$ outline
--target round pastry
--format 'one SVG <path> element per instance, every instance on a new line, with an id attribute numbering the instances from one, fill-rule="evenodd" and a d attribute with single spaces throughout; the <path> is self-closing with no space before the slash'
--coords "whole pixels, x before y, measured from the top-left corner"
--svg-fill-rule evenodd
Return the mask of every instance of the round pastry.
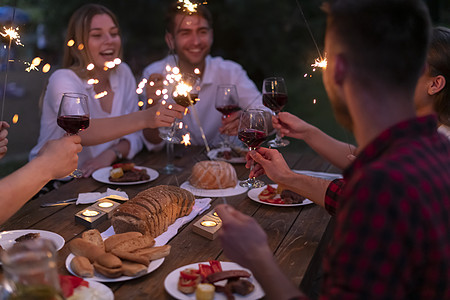
<path id="1" fill-rule="evenodd" d="M 204 189 L 223 189 L 233 187 L 235 187 L 237 183 L 237 177 L 235 169 L 232 165 L 226 162 L 222 161 L 202 161 L 195 164 L 192 170 L 192 173 L 189 181 L 191 185 L 197 188 Z"/>

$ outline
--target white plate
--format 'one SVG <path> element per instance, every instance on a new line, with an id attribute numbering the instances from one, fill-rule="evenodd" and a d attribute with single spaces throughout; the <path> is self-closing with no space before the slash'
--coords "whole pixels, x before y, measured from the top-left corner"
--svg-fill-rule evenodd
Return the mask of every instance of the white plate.
<path id="1" fill-rule="evenodd" d="M 231 163 L 244 163 L 246 162 L 246 158 L 245 156 L 237 157 L 233 157 L 229 159 L 225 159 L 224 157 L 218 157 L 219 152 L 223 151 L 227 148 L 215 148 L 217 149 L 213 149 L 207 153 L 207 156 L 212 160 L 223 161 Z M 246 151 L 246 149 L 242 149 L 242 151 Z"/>
<path id="2" fill-rule="evenodd" d="M 107 167 L 99 169 L 94 172 L 93 171 L 92 177 L 96 180 L 103 183 L 117 185 L 132 185 L 146 183 L 155 180 L 159 175 L 159 173 L 155 170 L 150 168 L 139 166 L 135 166 L 136 169 L 146 169 L 147 173 L 150 177 L 150 179 L 141 181 L 125 182 L 113 182 L 109 180 L 110 172 L 112 168 L 113 167 Z"/>
<path id="3" fill-rule="evenodd" d="M 49 231 L 29 229 L 21 230 L 4 231 L 0 233 L 0 246 L 7 249 L 16 243 L 15 239 L 23 235 L 30 233 L 40 233 L 40 238 L 44 238 L 53 241 L 58 251 L 64 246 L 65 242 L 64 238 L 58 234 Z"/>
<path id="4" fill-rule="evenodd" d="M 101 283 L 88 279 L 84 279 L 84 280 L 89 282 L 88 292 L 90 297 L 89 299 L 96 300 L 114 300 L 114 295 L 111 289 L 105 285 Z M 73 295 L 67 299 L 69 300 L 72 299 Z M 76 292 L 78 288 L 74 290 L 76 294 Z M 85 296 L 84 292 L 81 296 Z M 80 300 L 80 297 L 76 298 Z"/>
<path id="5" fill-rule="evenodd" d="M 296 173 L 310 176 L 315 177 L 322 178 L 328 180 L 333 180 L 338 178 L 342 178 L 342 176 L 341 174 L 333 173 L 321 172 L 302 170 L 291 170 Z"/>
<path id="6" fill-rule="evenodd" d="M 86 280 L 90 280 L 100 282 L 116 282 L 125 281 L 137 278 L 143 276 L 152 272 L 158 268 L 164 262 L 164 258 L 162 258 L 157 260 L 151 261 L 151 262 L 148 267 L 147 273 L 140 276 L 136 276 L 132 277 L 128 276 L 123 276 L 116 278 L 109 278 L 100 274 L 96 272 L 94 273 L 94 277 L 90 278 L 83 278 Z M 72 274 L 76 276 L 79 276 L 70 268 L 70 263 L 75 256 L 71 253 L 67 256 L 65 263 L 67 270 Z"/>
<path id="7" fill-rule="evenodd" d="M 222 197 L 239 195 L 245 193 L 248 189 L 249 188 L 239 186 L 239 182 L 234 188 L 218 189 L 200 189 L 193 186 L 187 181 L 182 184 L 181 185 L 180 187 L 189 191 L 195 195 L 195 196 L 206 197 Z"/>
<path id="8" fill-rule="evenodd" d="M 191 294 L 184 294 L 177 289 L 180 272 L 185 269 L 190 268 L 198 269 L 198 263 L 188 265 L 184 266 L 177 269 L 168 274 L 164 282 L 164 286 L 167 292 L 173 297 L 180 300 L 195 300 L 196 298 L 195 293 Z M 261 286 L 252 275 L 250 278 L 244 278 L 251 282 L 256 288 L 251 293 L 246 296 L 242 296 L 237 294 L 233 294 L 237 300 L 249 299 L 258 299 L 262 298 L 265 294 Z M 245 270 L 251 273 L 248 269 L 246 269 L 235 263 L 231 262 L 221 262 L 222 268 L 224 270 Z M 224 293 L 216 293 L 214 299 L 215 300 L 223 300 L 227 299 Z M 208 262 L 199 262 L 204 264 L 208 264 Z"/>
<path id="9" fill-rule="evenodd" d="M 248 192 L 248 197 L 254 201 L 262 204 L 274 206 L 287 207 L 301 206 L 310 204 L 314 203 L 310 200 L 308 199 L 304 199 L 302 203 L 292 204 L 279 204 L 271 203 L 259 200 L 258 196 L 266 187 L 265 185 L 264 187 L 252 189 Z M 276 184 L 269 184 L 275 189 L 279 186 Z"/>

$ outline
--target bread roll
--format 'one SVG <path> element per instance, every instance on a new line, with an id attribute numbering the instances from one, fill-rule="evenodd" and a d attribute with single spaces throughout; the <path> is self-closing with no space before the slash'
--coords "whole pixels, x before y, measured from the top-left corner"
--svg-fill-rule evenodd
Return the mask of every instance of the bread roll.
<path id="1" fill-rule="evenodd" d="M 72 253 L 76 256 L 83 256 L 89 259 L 90 262 L 92 263 L 96 260 L 99 255 L 105 254 L 105 251 L 101 248 L 81 238 L 74 238 L 69 244 L 69 248 Z"/>
<path id="2" fill-rule="evenodd" d="M 121 243 L 130 239 L 142 236 L 142 233 L 138 232 L 125 232 L 127 233 L 116 234 L 109 237 L 104 241 L 105 249 L 106 252 L 110 252 L 115 246 Z"/>
<path id="3" fill-rule="evenodd" d="M 134 251 L 133 253 L 139 255 L 143 256 L 150 260 L 150 261 L 162 258 L 168 256 L 170 253 L 171 246 L 169 245 L 163 245 L 165 246 L 160 246 L 156 247 L 146 248 Z"/>
<path id="4" fill-rule="evenodd" d="M 128 276 L 134 277 L 137 276 L 141 276 L 147 273 L 148 267 L 142 264 L 137 263 L 128 261 L 124 260 L 126 261 L 123 261 L 122 269 L 123 275 Z"/>
<path id="5" fill-rule="evenodd" d="M 227 162 L 221 161 L 202 161 L 195 164 L 192 170 L 191 176 L 189 180 L 191 185 L 197 188 L 202 189 L 223 189 L 237 186 L 237 177 L 236 172 L 233 166 Z"/>
<path id="6" fill-rule="evenodd" d="M 101 265 L 96 262 L 93 263 L 94 267 L 97 272 L 109 278 L 116 278 L 122 276 L 122 268 L 108 268 Z"/>
<path id="7" fill-rule="evenodd" d="M 122 262 L 118 257 L 111 253 L 105 253 L 101 255 L 100 255 L 97 257 L 95 262 L 107 268 L 114 269 L 119 268 L 122 266 Z"/>
<path id="8" fill-rule="evenodd" d="M 132 199 L 121 205 L 113 214 L 111 221 L 114 229 L 116 233 L 123 233 L 132 231 L 136 231 L 154 238 L 166 231 L 168 227 L 179 217 L 185 216 L 191 212 L 196 198 L 189 192 L 178 187 L 172 186 L 162 185 L 147 189 L 139 193 Z"/>
<path id="9" fill-rule="evenodd" d="M 101 236 L 100 232 L 96 229 L 92 229 L 82 233 L 82 239 L 83 239 L 96 245 L 105 250 L 103 239 Z"/>
<path id="10" fill-rule="evenodd" d="M 70 263 L 71 268 L 74 272 L 77 275 L 84 278 L 89 277 L 89 278 L 94 276 L 94 268 L 93 264 L 91 264 L 88 258 L 81 256 L 75 256 Z"/>
<path id="11" fill-rule="evenodd" d="M 111 253 L 122 259 L 134 262 L 148 266 L 150 263 L 150 258 L 149 260 L 146 256 L 133 253 L 125 251 L 117 250 L 113 249 Z"/>

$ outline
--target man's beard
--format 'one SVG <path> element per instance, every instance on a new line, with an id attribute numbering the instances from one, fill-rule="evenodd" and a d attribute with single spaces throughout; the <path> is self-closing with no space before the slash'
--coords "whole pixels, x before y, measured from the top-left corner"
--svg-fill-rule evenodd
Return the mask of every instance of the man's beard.
<path id="1" fill-rule="evenodd" d="M 334 97 L 330 95 L 331 104 L 333 109 L 334 115 L 338 123 L 345 128 L 350 131 L 353 132 L 353 125 L 354 127 L 353 121 L 347 106 L 339 97 L 335 96 Z"/>

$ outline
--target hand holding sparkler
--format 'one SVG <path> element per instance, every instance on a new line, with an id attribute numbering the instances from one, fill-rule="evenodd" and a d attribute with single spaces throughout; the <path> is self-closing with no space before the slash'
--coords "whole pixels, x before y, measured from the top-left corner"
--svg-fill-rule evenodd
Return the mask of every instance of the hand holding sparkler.
<path id="1" fill-rule="evenodd" d="M 6 129 L 10 128 L 10 126 L 7 122 L 3 121 L 0 121 L 0 159 L 1 159 L 6 155 L 7 149 L 8 139 L 6 138 L 8 134 L 8 130 Z"/>

